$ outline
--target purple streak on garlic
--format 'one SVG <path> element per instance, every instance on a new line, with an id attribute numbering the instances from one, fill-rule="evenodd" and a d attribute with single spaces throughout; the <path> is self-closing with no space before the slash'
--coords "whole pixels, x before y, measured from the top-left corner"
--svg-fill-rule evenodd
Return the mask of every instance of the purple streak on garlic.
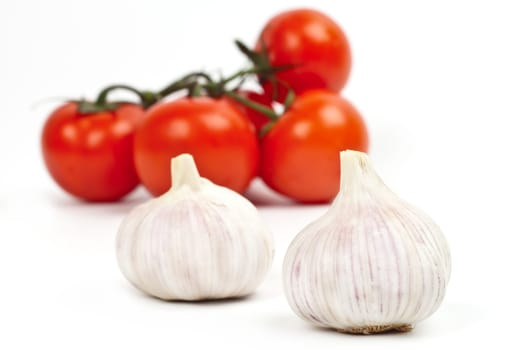
<path id="1" fill-rule="evenodd" d="M 255 208 L 246 198 L 231 190 L 214 184 L 208 180 L 200 177 L 191 154 L 183 154 L 172 159 L 171 167 L 172 177 L 172 187 L 168 192 L 133 209 L 123 221 L 118 232 L 116 249 L 119 266 L 124 275 L 135 287 L 148 294 L 166 300 L 194 300 L 227 298 L 244 296 L 250 294 L 261 284 L 271 265 L 274 251 L 272 237 Z"/>
<path id="2" fill-rule="evenodd" d="M 366 154 L 350 150 L 341 152 L 341 180 L 340 191 L 326 214 L 310 224 L 300 232 L 291 244 L 285 256 L 283 267 L 283 278 L 285 294 L 292 309 L 298 316 L 319 326 L 333 328 L 343 332 L 370 334 L 391 330 L 406 331 L 411 330 L 414 324 L 428 317 L 435 312 L 443 300 L 451 269 L 449 247 L 439 227 L 425 214 L 402 200 L 386 187 L 370 165 Z"/>

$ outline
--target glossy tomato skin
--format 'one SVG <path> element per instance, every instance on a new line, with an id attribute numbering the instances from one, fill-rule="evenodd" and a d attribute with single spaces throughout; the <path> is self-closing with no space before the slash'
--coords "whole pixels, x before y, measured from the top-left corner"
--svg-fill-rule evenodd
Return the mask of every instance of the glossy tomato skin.
<path id="1" fill-rule="evenodd" d="M 284 12 L 277 15 L 269 20 L 263 29 L 256 45 L 256 51 L 262 51 L 261 40 L 266 45 L 270 62 L 274 66 L 279 66 L 296 63 L 297 67 L 277 73 L 277 77 L 289 84 L 297 95 L 312 89 L 326 89 L 336 92 L 341 91 L 349 78 L 352 56 L 349 42 L 343 30 L 330 18 L 319 11 L 308 9 L 298 9 Z M 279 87 L 279 101 L 283 101 L 286 94 L 286 89 Z M 272 84 L 264 84 L 265 91 L 272 93 Z"/>
<path id="2" fill-rule="evenodd" d="M 57 184 L 70 194 L 88 201 L 116 201 L 130 192 L 138 185 L 139 181 L 134 167 L 133 156 L 133 134 L 140 120 L 145 115 L 142 107 L 132 104 L 123 104 L 113 111 L 98 112 L 84 115 L 79 113 L 77 103 L 71 102 L 60 107 L 51 113 L 44 126 L 41 141 L 42 150 L 45 164 L 50 174 Z"/>
<path id="3" fill-rule="evenodd" d="M 319 203 L 331 201 L 339 191 L 339 151 L 350 149 L 366 152 L 368 148 L 368 135 L 365 123 L 357 110 L 347 101 L 339 95 L 326 90 L 311 90 L 297 97 L 289 109 L 265 136 L 262 141 L 261 176 L 267 185 L 276 191 L 300 202 L 311 203 Z"/>
<path id="4" fill-rule="evenodd" d="M 267 116 L 253 109 L 233 100 L 232 99 L 232 103 L 251 121 L 255 128 L 258 133 L 270 120 Z M 253 91 L 241 90 L 237 94 L 252 101 L 260 104 L 268 108 L 272 108 L 272 98 L 266 94 Z"/>
<path id="5" fill-rule="evenodd" d="M 192 154 L 200 174 L 213 182 L 241 193 L 247 188 L 257 171 L 259 158 L 258 143 L 254 127 L 246 117 L 226 99 L 214 99 L 207 97 L 181 98 L 183 99 L 157 104 L 148 111 L 135 136 L 134 148 L 135 164 L 141 181 L 152 194 L 157 196 L 167 191 L 170 186 L 170 159 L 182 153 Z"/>

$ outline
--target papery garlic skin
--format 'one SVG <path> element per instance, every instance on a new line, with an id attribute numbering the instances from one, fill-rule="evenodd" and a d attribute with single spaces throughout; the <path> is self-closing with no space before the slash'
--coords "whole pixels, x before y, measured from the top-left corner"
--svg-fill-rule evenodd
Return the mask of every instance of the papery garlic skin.
<path id="1" fill-rule="evenodd" d="M 341 189 L 327 213 L 303 229 L 292 242 L 285 256 L 283 267 L 283 278 L 285 294 L 293 311 L 302 318 L 322 327 L 333 328 L 343 332 L 369 334 L 391 330 L 408 331 L 416 323 L 430 316 L 441 304 L 450 275 L 451 264 L 448 245 L 440 229 L 428 216 L 399 198 L 386 187 L 371 167 L 366 154 L 354 151 L 342 151 L 341 156 Z"/>
<path id="2" fill-rule="evenodd" d="M 117 237 L 117 259 L 121 270 L 125 276 L 134 286 L 148 294 L 166 300 L 196 300 L 238 297 L 250 294 L 260 285 L 270 268 L 274 253 L 272 236 L 253 205 L 244 197 L 229 189 L 214 184 L 208 180 L 200 177 L 192 157 L 186 153 L 172 159 L 172 187 L 168 192 L 133 209 L 121 224 Z"/>

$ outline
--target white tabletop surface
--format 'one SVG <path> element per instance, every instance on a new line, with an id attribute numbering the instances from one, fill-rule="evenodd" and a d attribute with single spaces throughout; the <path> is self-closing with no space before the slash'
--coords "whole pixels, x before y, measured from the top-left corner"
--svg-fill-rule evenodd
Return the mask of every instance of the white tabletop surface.
<path id="1" fill-rule="evenodd" d="M 442 1 L 438 2 L 398 1 L 337 2 L 273 1 L 254 3 L 135 1 L 25 1 L 0 2 L 0 349 L 191 349 L 196 348 L 277 349 L 426 349 L 490 347 L 523 348 L 524 274 L 525 144 L 525 24 L 519 2 Z M 150 197 L 141 187 L 121 203 L 92 205 L 77 201 L 61 191 L 48 176 L 40 156 L 39 137 L 45 118 L 57 102 L 35 104 L 47 98 L 91 96 L 106 83 L 128 82 L 147 87 L 160 86 L 190 70 L 206 68 L 231 72 L 244 63 L 231 44 L 233 37 L 252 42 L 263 23 L 273 13 L 303 4 L 320 8 L 340 22 L 350 38 L 354 52 L 352 79 L 343 94 L 356 104 L 368 122 L 371 139 L 370 156 L 384 181 L 399 195 L 426 211 L 441 225 L 452 249 L 452 275 L 442 308 L 409 333 L 374 336 L 352 336 L 316 328 L 297 318 L 288 306 L 282 292 L 280 271 L 286 247 L 300 229 L 323 213 L 327 206 L 301 206 L 281 199 L 256 180 L 248 193 L 273 231 L 276 243 L 276 256 L 268 278 L 254 295 L 242 300 L 196 303 L 164 302 L 142 295 L 123 278 L 115 262 L 114 243 L 117 228 L 124 215 L 135 205 Z M 188 30 L 198 21 L 200 29 Z"/>

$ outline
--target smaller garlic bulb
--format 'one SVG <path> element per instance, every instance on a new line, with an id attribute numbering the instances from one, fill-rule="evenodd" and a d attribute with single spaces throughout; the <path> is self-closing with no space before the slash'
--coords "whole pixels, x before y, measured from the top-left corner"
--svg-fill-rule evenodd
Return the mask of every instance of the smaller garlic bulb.
<path id="1" fill-rule="evenodd" d="M 117 237 L 116 249 L 119 266 L 125 277 L 136 287 L 146 293 L 165 300 L 191 300 L 214 299 L 245 296 L 253 292 L 263 280 L 269 270 L 273 257 L 273 239 L 254 206 L 242 196 L 224 187 L 216 185 L 206 179 L 200 177 L 192 156 L 187 153 L 172 159 L 171 167 L 172 177 L 172 187 L 168 192 L 133 209 L 121 224 Z"/>
<path id="2" fill-rule="evenodd" d="M 326 214 L 303 229 L 292 242 L 285 256 L 283 267 L 283 280 L 286 297 L 294 312 L 302 318 L 322 327 L 333 328 L 343 332 L 369 334 L 392 330 L 407 331 L 412 329 L 413 324 L 430 316 L 442 302 L 450 273 L 450 256 L 447 243 L 440 229 L 428 216 L 402 200 L 387 188 L 370 165 L 366 154 L 354 151 L 342 151 L 341 156 L 341 182 L 340 191 Z"/>

